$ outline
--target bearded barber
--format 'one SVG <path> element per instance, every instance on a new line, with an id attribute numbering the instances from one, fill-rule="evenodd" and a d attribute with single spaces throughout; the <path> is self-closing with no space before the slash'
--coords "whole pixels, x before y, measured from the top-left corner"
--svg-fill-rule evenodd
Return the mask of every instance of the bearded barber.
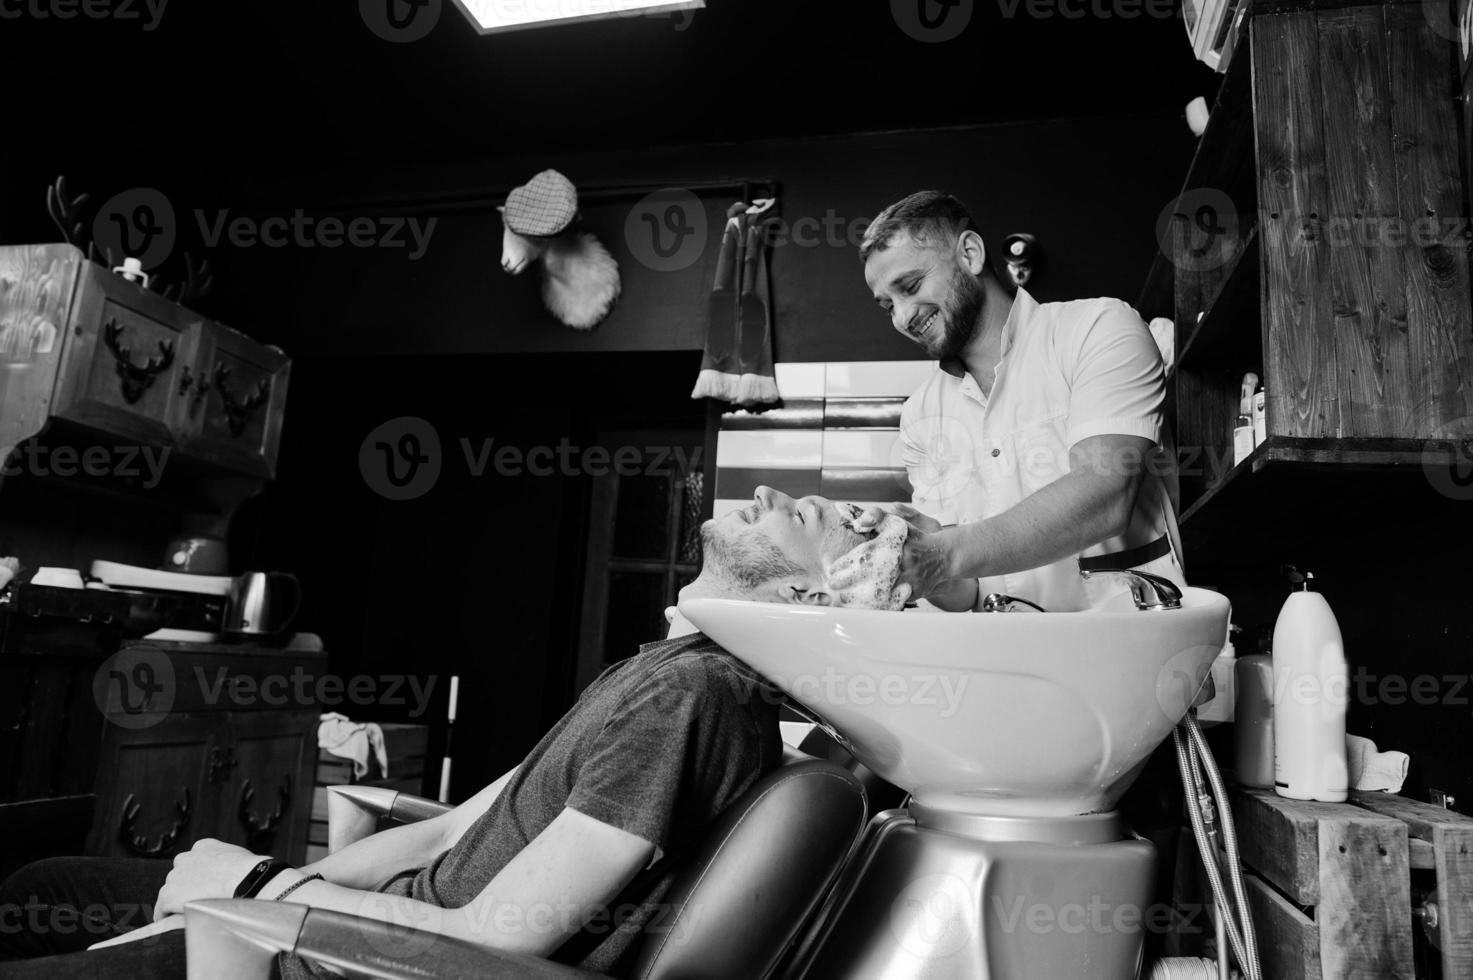
<path id="1" fill-rule="evenodd" d="M 895 327 L 940 361 L 939 370 L 905 402 L 899 437 L 915 505 L 887 505 L 866 511 L 860 526 L 876 524 L 885 509 L 901 514 L 917 526 L 906 546 L 900 579 L 933 605 L 952 611 L 976 609 L 991 592 L 1026 599 L 1050 612 L 1088 609 L 1121 590 L 1120 580 L 1083 580 L 1081 569 L 1140 569 L 1184 584 L 1174 514 L 1164 478 L 1173 472 L 1161 447 L 1165 382 L 1161 353 L 1140 316 L 1122 300 L 1095 299 L 1039 304 L 1023 289 L 1000 280 L 969 211 L 952 196 L 927 190 L 888 207 L 869 228 L 861 247 L 866 284 Z"/>

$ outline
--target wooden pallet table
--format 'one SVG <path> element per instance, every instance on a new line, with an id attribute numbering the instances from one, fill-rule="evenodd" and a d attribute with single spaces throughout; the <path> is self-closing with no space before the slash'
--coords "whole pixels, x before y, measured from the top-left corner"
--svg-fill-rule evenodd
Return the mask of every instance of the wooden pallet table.
<path id="1" fill-rule="evenodd" d="M 1354 792 L 1346 804 L 1291 801 L 1268 791 L 1234 788 L 1231 799 L 1266 980 L 1414 980 L 1413 929 L 1425 930 L 1434 955 L 1440 957 L 1442 980 L 1473 980 L 1473 818 L 1396 795 Z"/>

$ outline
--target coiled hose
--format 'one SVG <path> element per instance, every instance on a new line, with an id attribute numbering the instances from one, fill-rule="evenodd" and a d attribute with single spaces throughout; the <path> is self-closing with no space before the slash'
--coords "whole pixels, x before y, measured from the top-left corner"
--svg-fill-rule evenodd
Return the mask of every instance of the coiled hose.
<path id="1" fill-rule="evenodd" d="M 1262 980 L 1255 932 L 1249 910 L 1242 876 L 1237 838 L 1225 788 L 1193 709 L 1173 731 L 1179 771 L 1186 793 L 1187 809 L 1202 861 L 1234 955 L 1247 980 Z M 1231 897 L 1224 884 L 1221 865 L 1212 843 L 1202 805 L 1208 788 L 1203 779 L 1204 769 L 1216 803 L 1216 811 L 1221 823 Z"/>

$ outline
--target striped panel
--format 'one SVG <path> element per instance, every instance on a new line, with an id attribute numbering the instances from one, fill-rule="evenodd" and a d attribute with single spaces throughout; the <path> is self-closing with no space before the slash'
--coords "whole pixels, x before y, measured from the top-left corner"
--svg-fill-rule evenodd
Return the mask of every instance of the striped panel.
<path id="1" fill-rule="evenodd" d="M 775 378 L 780 394 L 785 401 L 796 399 L 822 399 L 825 395 L 826 371 L 827 365 L 823 362 L 788 362 L 775 364 Z"/>
<path id="2" fill-rule="evenodd" d="M 937 369 L 933 361 L 883 361 L 776 364 L 777 381 L 784 400 L 780 405 L 755 413 L 737 409 L 723 414 L 718 439 L 714 513 L 717 518 L 748 505 L 757 486 L 770 486 L 794 497 L 816 494 L 847 501 L 888 502 L 910 500 L 910 489 L 896 445 L 902 407 L 906 398 Z"/>
<path id="3" fill-rule="evenodd" d="M 822 465 L 825 470 L 836 468 L 902 468 L 898 429 L 883 430 L 825 430 L 822 448 Z"/>
<path id="4" fill-rule="evenodd" d="M 935 361 L 879 361 L 875 362 L 830 362 L 826 365 L 825 398 L 850 397 L 865 398 L 907 396 L 921 386 L 937 368 Z"/>
<path id="5" fill-rule="evenodd" d="M 822 397 L 807 399 L 784 398 L 782 406 L 757 413 L 740 410 L 724 413 L 721 419 L 722 431 L 776 429 L 821 429 L 825 424 L 825 402 Z"/>
<path id="6" fill-rule="evenodd" d="M 904 397 L 883 397 L 863 398 L 835 397 L 826 399 L 823 404 L 822 425 L 828 429 L 899 429 L 901 412 L 905 401 Z"/>
<path id="7" fill-rule="evenodd" d="M 744 506 L 750 502 L 758 486 L 769 486 L 795 498 L 820 493 L 822 481 L 822 469 L 816 467 L 809 469 L 763 468 L 723 468 L 718 470 L 717 498 L 742 500 Z"/>
<path id="8" fill-rule="evenodd" d="M 823 470 L 819 494 L 834 500 L 880 502 L 909 502 L 911 498 L 911 487 L 904 469 L 893 469 L 835 468 Z"/>
<path id="9" fill-rule="evenodd" d="M 730 468 L 761 469 L 819 469 L 822 464 L 823 431 L 818 429 L 801 430 L 767 429 L 721 431 L 718 438 L 717 457 L 718 470 Z"/>

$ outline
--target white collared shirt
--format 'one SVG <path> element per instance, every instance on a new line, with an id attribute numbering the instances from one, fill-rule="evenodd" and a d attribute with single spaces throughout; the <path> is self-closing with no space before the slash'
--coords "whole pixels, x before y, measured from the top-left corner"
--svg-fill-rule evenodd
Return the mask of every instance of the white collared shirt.
<path id="1" fill-rule="evenodd" d="M 901 418 L 900 450 L 913 488 L 914 506 L 946 525 L 970 523 L 997 516 L 1069 471 L 1069 448 L 1088 437 L 1110 434 L 1140 436 L 1155 442 L 1157 457 L 1147 469 L 1128 531 L 1062 561 L 1036 569 L 979 579 L 979 598 L 995 591 L 1030 600 L 1051 612 L 1087 609 L 1120 590 L 1118 585 L 1084 587 L 1076 558 L 1120 552 L 1169 536 L 1173 552 L 1139 567 L 1184 584 L 1174 512 L 1167 484 L 1173 477 L 1163 425 L 1165 382 L 1162 356 L 1145 323 L 1128 304 L 1112 298 L 1041 304 L 1019 288 L 1003 332 L 1000 361 L 989 397 L 958 362 L 946 362 L 905 404 Z"/>

